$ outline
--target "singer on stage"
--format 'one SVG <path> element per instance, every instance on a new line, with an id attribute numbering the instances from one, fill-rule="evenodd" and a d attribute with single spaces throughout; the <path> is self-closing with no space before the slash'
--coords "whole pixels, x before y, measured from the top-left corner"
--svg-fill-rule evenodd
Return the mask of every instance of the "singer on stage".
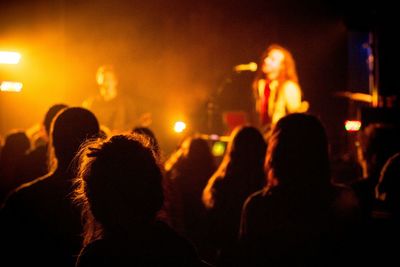
<path id="1" fill-rule="evenodd" d="M 253 88 L 256 101 L 256 109 L 259 115 L 261 130 L 267 131 L 281 118 L 288 114 L 298 112 L 306 112 L 308 109 L 308 103 L 302 100 L 302 92 L 298 82 L 298 78 L 294 60 L 290 52 L 286 49 L 278 45 L 274 44 L 269 46 L 262 56 L 260 64 L 255 78 L 253 84 Z"/>

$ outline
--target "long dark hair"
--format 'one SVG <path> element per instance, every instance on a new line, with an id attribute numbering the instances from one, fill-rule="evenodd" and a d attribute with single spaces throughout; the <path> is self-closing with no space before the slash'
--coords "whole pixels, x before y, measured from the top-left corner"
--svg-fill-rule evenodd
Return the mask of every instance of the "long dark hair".
<path id="1" fill-rule="evenodd" d="M 212 191 L 214 183 L 219 179 L 233 179 L 237 178 L 243 180 L 243 184 L 253 184 L 257 183 L 261 184 L 265 176 L 263 168 L 266 150 L 266 143 L 261 133 L 255 127 L 249 126 L 243 126 L 235 129 L 231 135 L 231 140 L 228 145 L 227 151 L 220 165 L 217 170 L 209 180 L 207 185 L 203 192 L 203 201 L 206 207 L 212 208 L 214 199 L 213 201 Z"/>
<path id="2" fill-rule="evenodd" d="M 273 175 L 277 180 L 280 186 L 287 186 L 300 189 L 304 186 L 318 188 L 317 190 L 331 186 L 330 175 L 329 158 L 327 137 L 323 126 L 319 120 L 314 116 L 301 113 L 295 113 L 286 116 L 278 121 L 269 140 L 268 149 L 266 159 L 266 171 L 270 173 L 272 171 Z"/>

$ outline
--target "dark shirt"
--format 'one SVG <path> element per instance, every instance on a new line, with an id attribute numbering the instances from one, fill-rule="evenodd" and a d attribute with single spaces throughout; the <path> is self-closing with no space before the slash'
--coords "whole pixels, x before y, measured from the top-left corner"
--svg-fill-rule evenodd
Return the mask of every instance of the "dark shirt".
<path id="1" fill-rule="evenodd" d="M 111 130 L 123 130 L 121 131 L 130 130 L 136 123 L 136 115 L 135 107 L 132 100 L 127 96 L 117 95 L 116 97 L 108 101 L 104 100 L 101 96 L 98 96 L 91 98 L 84 103 L 84 106 L 90 110 L 95 114 L 98 119 L 100 124 L 107 127 Z"/>
<path id="2" fill-rule="evenodd" d="M 243 266 L 262 266 L 266 263 L 270 266 L 330 266 L 340 262 L 352 253 L 352 249 L 356 248 L 354 244 L 355 239 L 351 234 L 356 224 L 355 214 L 356 204 L 353 192 L 347 188 L 333 188 L 320 193 L 311 194 L 298 189 L 290 190 L 278 187 L 273 189 L 258 191 L 247 199 L 243 209 L 240 236 L 240 253 Z"/>
<path id="3" fill-rule="evenodd" d="M 4 256 L 1 260 L 7 262 L 14 266 L 74 266 L 78 254 L 81 246 L 81 232 L 80 213 L 76 207 L 74 207 L 70 200 L 71 196 L 72 182 L 70 179 L 71 174 L 56 172 L 40 178 L 32 182 L 23 185 L 10 195 L 0 213 L 0 230 Z"/>
<path id="4" fill-rule="evenodd" d="M 94 266 L 98 267 L 125 266 L 202 266 L 203 263 L 200 261 L 193 246 L 187 241 L 181 237 L 165 224 L 160 221 L 151 226 L 142 227 L 138 228 L 136 233 L 129 238 L 129 234 L 119 237 L 110 237 L 97 240 L 90 243 L 82 250 L 77 262 L 77 267 L 87 267 Z"/>
<path id="5" fill-rule="evenodd" d="M 17 168 L 16 173 L 15 180 L 13 183 L 13 189 L 25 183 L 30 182 L 37 178 L 45 175 L 48 171 L 47 157 L 48 145 L 41 145 L 26 154 L 20 161 Z"/>

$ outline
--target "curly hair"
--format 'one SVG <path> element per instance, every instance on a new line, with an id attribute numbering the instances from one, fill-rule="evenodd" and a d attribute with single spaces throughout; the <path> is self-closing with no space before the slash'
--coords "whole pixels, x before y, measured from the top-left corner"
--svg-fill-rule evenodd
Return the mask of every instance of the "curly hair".
<path id="1" fill-rule="evenodd" d="M 149 222 L 155 219 L 157 213 L 162 207 L 164 199 L 161 168 L 148 139 L 138 134 L 122 134 L 103 139 L 91 140 L 82 146 L 77 156 L 79 166 L 74 199 L 81 207 L 84 221 L 84 244 L 101 237 L 106 233 L 128 231 L 135 225 Z"/>

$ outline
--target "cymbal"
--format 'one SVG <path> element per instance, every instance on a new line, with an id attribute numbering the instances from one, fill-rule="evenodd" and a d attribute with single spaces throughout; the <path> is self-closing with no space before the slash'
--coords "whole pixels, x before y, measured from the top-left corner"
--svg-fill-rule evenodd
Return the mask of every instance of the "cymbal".
<path id="1" fill-rule="evenodd" d="M 356 93 L 348 91 L 341 91 L 334 93 L 335 96 L 342 97 L 343 97 L 351 100 L 363 102 L 370 103 L 372 102 L 372 97 L 370 94 L 360 93 Z"/>

